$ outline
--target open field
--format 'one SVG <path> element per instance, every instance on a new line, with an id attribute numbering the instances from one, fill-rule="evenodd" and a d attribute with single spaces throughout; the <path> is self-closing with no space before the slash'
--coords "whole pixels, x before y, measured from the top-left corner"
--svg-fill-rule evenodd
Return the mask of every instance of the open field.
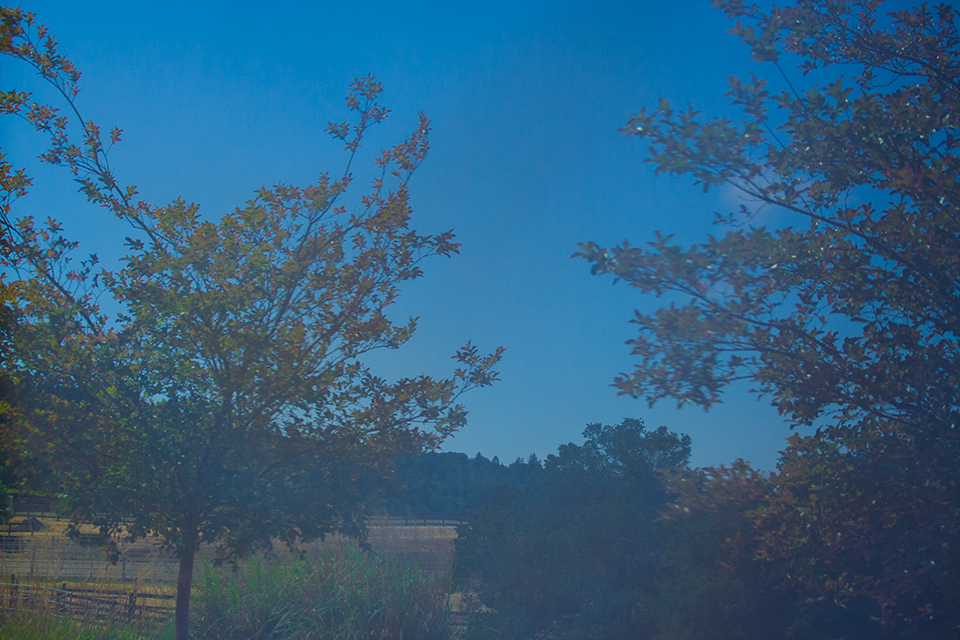
<path id="1" fill-rule="evenodd" d="M 94 582 L 172 585 L 176 578 L 177 560 L 171 553 L 162 551 L 158 539 L 148 539 L 130 543 L 118 538 L 116 542 L 121 553 L 119 561 L 114 565 L 109 562 L 94 527 L 81 527 L 81 538 L 77 541 L 66 536 L 67 522 L 52 516 L 30 517 L 43 527 L 35 531 L 17 531 L 17 525 L 25 520 L 25 516 L 18 516 L 0 530 L 0 582 L 24 581 L 62 585 Z M 374 552 L 389 557 L 404 556 L 430 575 L 448 575 L 452 567 L 456 526 L 430 522 L 404 525 L 402 518 L 371 519 L 369 541 Z M 315 547 L 351 545 L 353 541 L 335 536 L 305 545 L 304 550 Z M 285 548 L 278 548 L 270 559 L 285 562 L 290 556 Z M 211 562 L 214 555 L 213 549 L 207 549 L 201 556 Z M 202 570 L 204 562 L 197 562 L 198 570 Z"/>

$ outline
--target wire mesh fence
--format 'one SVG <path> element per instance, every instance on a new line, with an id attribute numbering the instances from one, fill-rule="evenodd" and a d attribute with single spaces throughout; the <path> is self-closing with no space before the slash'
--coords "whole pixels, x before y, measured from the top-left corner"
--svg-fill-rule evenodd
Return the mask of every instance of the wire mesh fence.
<path id="1" fill-rule="evenodd" d="M 8 582 L 0 582 L 0 612 L 42 612 L 57 617 L 69 617 L 100 621 L 109 620 L 134 620 L 147 618 L 161 621 L 169 618 L 174 606 L 174 594 L 139 588 L 136 584 L 132 589 L 110 589 L 99 585 L 68 587 L 66 582 L 59 588 L 20 582 L 16 574 L 11 574 Z"/>
<path id="2" fill-rule="evenodd" d="M 50 513 L 22 512 L 0 528 L 0 581 L 14 574 L 24 579 L 54 581 L 133 581 L 168 584 L 175 583 L 179 562 L 174 553 L 162 550 L 158 539 L 142 539 L 132 543 L 119 536 L 109 541 L 103 540 L 93 528 L 82 529 L 79 537 L 67 535 L 67 522 Z M 392 514 L 384 513 L 368 520 L 369 540 L 375 553 L 390 556 L 403 555 L 431 574 L 446 574 L 451 568 L 456 525 L 466 523 L 467 516 L 436 513 L 418 513 Z M 106 542 L 112 543 L 118 553 L 117 562 L 111 562 L 105 547 Z M 207 549 L 200 555 L 212 561 L 215 554 L 213 549 Z M 353 544 L 345 540 L 338 541 L 328 539 L 327 544 Z"/>
<path id="3" fill-rule="evenodd" d="M 14 574 L 28 579 L 81 580 L 93 581 L 104 580 L 167 582 L 175 578 L 177 571 L 177 558 L 171 554 L 162 552 L 152 544 L 119 545 L 120 558 L 113 564 L 104 549 L 94 542 L 84 544 L 84 539 L 72 539 L 64 535 L 6 536 L 0 537 L 0 575 L 7 576 Z"/>

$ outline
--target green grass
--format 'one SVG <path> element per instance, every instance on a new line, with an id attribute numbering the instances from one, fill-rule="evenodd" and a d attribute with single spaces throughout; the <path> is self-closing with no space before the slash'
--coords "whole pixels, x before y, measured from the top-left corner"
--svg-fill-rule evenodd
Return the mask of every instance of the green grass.
<path id="1" fill-rule="evenodd" d="M 441 581 L 427 579 L 412 565 L 402 560 L 379 558 L 351 546 L 339 550 L 321 549 L 310 553 L 305 559 L 282 563 L 267 563 L 256 557 L 236 569 L 210 570 L 196 581 L 193 605 L 193 629 L 198 640 L 298 640 L 394 638 L 408 640 L 438 640 L 448 637 L 448 603 L 449 585 Z"/>
<path id="2" fill-rule="evenodd" d="M 162 640 L 163 636 L 158 634 L 154 636 L 146 635 L 143 629 L 136 625 L 117 622 L 94 622 L 60 618 L 44 612 L 29 611 L 3 617 L 0 621 L 0 639 L 5 640 L 139 640 L 147 638 Z"/>

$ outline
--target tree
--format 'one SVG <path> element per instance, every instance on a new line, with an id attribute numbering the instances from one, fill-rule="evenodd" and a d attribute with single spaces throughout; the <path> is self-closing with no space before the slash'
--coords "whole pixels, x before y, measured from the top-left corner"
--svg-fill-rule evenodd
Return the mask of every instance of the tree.
<path id="1" fill-rule="evenodd" d="M 8 452 L 12 447 L 10 440 L 11 430 L 8 425 L 15 403 L 15 388 L 7 372 L 13 368 L 13 346 L 14 308 L 16 297 L 16 287 L 5 281 L 4 274 L 0 272 L 0 523 L 6 523 L 12 515 L 10 504 L 10 496 L 7 486 L 10 481 Z M 22 173 L 12 172 L 11 167 L 5 160 L 5 155 L 0 152 L 0 220 L 5 221 L 9 219 L 10 199 L 23 189 L 25 179 Z M 0 244 L 5 244 L 5 225 L 0 224 Z"/>
<path id="2" fill-rule="evenodd" d="M 804 480 L 784 472 L 773 474 L 759 472 L 739 459 L 728 467 L 680 470 L 667 478 L 664 486 L 673 501 L 663 509 L 658 529 L 660 570 L 655 594 L 644 602 L 656 627 L 655 640 L 688 640 L 712 638 L 819 640 L 877 640 L 885 638 L 937 637 L 935 625 L 911 624 L 902 629 L 881 623 L 875 601 L 862 589 L 850 589 L 860 579 L 844 572 L 855 566 L 844 556 L 897 540 L 895 535 L 885 540 L 853 526 L 837 526 L 821 539 L 817 513 L 806 508 L 812 504 L 797 493 L 787 493 L 785 479 L 793 481 L 798 490 Z M 827 499 L 825 510 L 836 525 L 850 514 Z M 820 581 L 839 578 L 837 588 L 825 593 Z M 854 497 L 862 492 L 862 483 L 844 487 Z M 823 488 L 814 482 L 804 487 L 811 493 L 820 493 Z M 824 554 L 822 543 L 844 552 Z M 791 514 L 780 510 L 789 504 L 799 508 Z M 863 542 L 851 546 L 850 537 L 863 536 Z M 890 566 L 886 577 L 905 565 Z M 890 551 L 877 548 L 877 558 Z"/>
<path id="3" fill-rule="evenodd" d="M 624 132 L 650 142 L 651 158 L 659 173 L 691 174 L 706 190 L 726 183 L 758 207 L 717 220 L 725 225 L 742 217 L 746 225 L 686 250 L 660 235 L 645 249 L 624 245 L 606 250 L 591 243 L 581 246 L 595 273 L 609 273 L 643 292 L 684 294 L 690 301 L 635 318 L 641 332 L 631 345 L 640 360 L 634 372 L 616 379 L 621 392 L 654 400 L 670 396 L 710 407 L 726 383 L 748 377 L 798 424 L 810 424 L 827 414 L 836 417 L 837 427 L 933 435 L 949 432 L 957 419 L 960 236 L 956 113 L 960 96 L 960 73 L 954 57 L 960 53 L 956 11 L 948 6 L 893 13 L 894 31 L 878 29 L 877 0 L 801 3 L 765 14 L 740 2 L 717 2 L 728 15 L 751 19 L 753 26 L 734 29 L 751 47 L 755 58 L 779 66 L 783 51 L 800 57 L 805 72 L 840 64 L 855 73 L 852 82 L 840 78 L 821 89 L 772 95 L 765 80 L 730 78 L 730 98 L 744 113 L 740 124 L 721 118 L 703 122 L 697 111 L 674 112 L 668 102 L 632 117 Z M 751 225 L 749 216 L 762 206 L 781 213 L 779 229 Z"/>
<path id="4" fill-rule="evenodd" d="M 715 638 L 762 639 L 789 637 L 799 639 L 809 636 L 785 632 L 796 623 L 790 597 L 778 582 L 776 572 L 781 567 L 753 562 L 751 513 L 768 494 L 769 483 L 764 476 L 738 460 L 730 468 L 708 469 L 681 469 L 666 478 L 666 490 L 677 502 L 664 509 L 657 530 L 659 568 L 655 592 L 642 603 L 657 631 L 652 637 L 658 640 L 689 640 Z M 828 627 L 810 638 L 832 638 Z"/>
<path id="5" fill-rule="evenodd" d="M 417 321 L 396 324 L 385 316 L 402 283 L 421 276 L 420 261 L 457 252 L 452 232 L 424 236 L 410 229 L 408 180 L 427 154 L 429 122 L 422 114 L 412 137 L 379 155 L 372 189 L 349 214 L 345 200 L 351 181 L 350 168 L 368 128 L 388 116 L 378 99 L 382 86 L 372 77 L 355 80 L 346 101 L 357 123 L 329 124 L 329 133 L 347 147 L 347 169 L 337 180 L 324 173 L 317 184 L 302 189 L 283 185 L 261 190 L 242 207 L 214 222 L 201 217 L 197 206 L 179 200 L 159 208 L 137 200 L 136 187 L 123 187 L 109 165 L 98 127 L 80 116 L 76 103 L 80 75 L 32 14 L 4 8 L 0 51 L 32 65 L 64 97 L 69 116 L 16 90 L 2 95 L 2 111 L 21 116 L 51 138 L 44 161 L 70 169 L 86 197 L 131 225 L 122 269 L 97 271 L 96 255 L 74 264 L 70 254 L 77 244 L 63 237 L 59 223 L 4 217 L 4 265 L 18 277 L 14 332 L 15 372 L 24 418 L 16 422 L 22 451 L 44 458 L 56 471 L 56 482 L 74 522 L 94 522 L 106 533 L 119 531 L 127 516 L 126 533 L 133 538 L 156 534 L 180 557 L 175 624 L 177 640 L 189 637 L 189 600 L 195 554 L 202 545 L 217 544 L 220 561 L 281 541 L 308 540 L 335 531 L 359 536 L 363 529 L 356 510 L 368 477 L 382 475 L 391 456 L 434 447 L 465 422 L 466 411 L 455 401 L 464 390 L 492 384 L 501 350 L 483 358 L 469 343 L 454 355 L 460 366 L 448 380 L 421 376 L 389 383 L 369 370 L 362 357 L 374 349 L 397 348 L 411 337 Z M 30 182 L 4 163 L 8 194 L 18 195 Z M 106 291 L 122 309 L 109 317 L 95 302 Z M 82 144 L 71 142 L 70 127 L 80 125 Z M 112 130 L 109 145 L 120 142 L 120 129 Z"/>
<path id="6" fill-rule="evenodd" d="M 660 427 L 648 432 L 640 419 L 625 419 L 618 425 L 589 424 L 584 431 L 584 445 L 561 445 L 557 455 L 548 456 L 541 471 L 525 484 L 502 484 L 467 527 L 461 528 L 456 551 L 457 578 L 471 583 L 485 609 L 473 620 L 477 631 L 494 629 L 493 637 L 514 638 L 540 637 L 544 634 L 557 638 L 635 638 L 646 623 L 641 603 L 654 589 L 657 565 L 654 521 L 667 500 L 657 470 L 686 464 L 691 440 Z"/>
<path id="7" fill-rule="evenodd" d="M 785 582 L 816 600 L 838 604 L 849 610 L 860 610 L 863 619 L 877 619 L 908 637 L 953 638 L 960 629 L 960 587 L 955 580 L 960 564 L 957 542 L 960 537 L 960 494 L 957 481 L 956 456 L 924 449 L 905 439 L 879 436 L 853 444 L 821 438 L 794 438 L 784 455 L 770 494 L 754 515 L 755 555 L 760 561 L 792 566 Z"/>
<path id="8" fill-rule="evenodd" d="M 724 234 L 685 249 L 659 233 L 646 247 L 581 245 L 580 255 L 591 261 L 593 273 L 608 273 L 647 294 L 678 294 L 686 300 L 634 318 L 640 333 L 631 343 L 638 367 L 615 380 L 620 392 L 653 401 L 668 397 L 710 407 L 730 381 L 749 379 L 796 425 L 817 425 L 814 437 L 792 439 L 768 508 L 759 514 L 771 554 L 806 548 L 807 578 L 818 584 L 819 597 L 872 599 L 885 622 L 944 618 L 954 597 L 960 498 L 956 461 L 960 446 L 960 250 L 958 121 L 960 106 L 958 11 L 947 4 L 881 14 L 881 0 L 805 0 L 766 11 L 738 0 L 719 0 L 713 4 L 738 21 L 733 31 L 750 47 L 755 60 L 772 64 L 787 90 L 773 94 L 766 80 L 731 78 L 729 95 L 742 119 L 706 118 L 691 108 L 677 112 L 665 101 L 630 118 L 624 132 L 647 141 L 656 171 L 690 176 L 706 190 L 723 185 L 739 190 L 746 202 L 738 212 L 716 218 Z M 847 75 L 798 91 L 783 64 L 795 61 L 803 74 L 826 76 L 835 64 Z M 891 565 L 867 547 L 880 541 L 888 554 L 900 549 L 901 560 Z M 806 546 L 808 525 L 831 549 Z M 757 223 L 753 216 L 762 208 L 776 221 L 771 229 Z M 913 506 L 901 520 L 895 510 L 912 500 Z M 849 535 L 835 536 L 841 524 Z"/>
<path id="9" fill-rule="evenodd" d="M 7 522 L 12 515 L 10 507 L 10 495 L 7 487 L 8 481 L 7 451 L 11 445 L 9 438 L 10 430 L 7 424 L 9 416 L 13 409 L 13 386 L 8 376 L 4 372 L 9 370 L 11 350 L 12 309 L 10 305 L 12 294 L 11 289 L 0 280 L 0 360 L 3 364 L 3 368 L 0 372 L 0 524 Z"/>

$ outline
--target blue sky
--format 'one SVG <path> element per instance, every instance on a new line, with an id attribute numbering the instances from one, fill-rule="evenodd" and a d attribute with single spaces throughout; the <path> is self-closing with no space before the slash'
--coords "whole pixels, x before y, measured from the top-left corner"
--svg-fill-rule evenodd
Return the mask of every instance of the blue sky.
<path id="1" fill-rule="evenodd" d="M 542 456 L 579 437 L 587 422 L 613 423 L 630 416 L 692 435 L 694 465 L 724 464 L 739 457 L 771 470 L 790 430 L 765 399 L 757 399 L 743 386 L 729 390 L 722 405 L 708 411 L 664 400 L 650 409 L 644 401 L 617 396 L 610 382 L 633 365 L 627 345 L 633 308 L 649 311 L 660 304 L 606 278 L 590 276 L 588 263 L 570 257 L 579 242 L 643 244 L 658 229 L 688 243 L 706 238 L 713 212 L 736 209 L 738 202 L 730 191 L 703 193 L 688 180 L 654 176 L 642 144 L 618 132 L 632 113 L 662 97 L 681 105 L 690 103 L 708 113 L 723 113 L 727 77 L 770 70 L 754 64 L 736 37 L 725 33 L 732 25 L 704 1 L 642 2 L 483 2 L 254 3 L 129 3 L 23 2 L 57 35 L 61 49 L 83 72 L 79 109 L 105 129 L 121 126 L 125 140 L 109 156 L 120 178 L 157 205 L 182 196 L 213 218 L 244 203 L 259 187 L 279 183 L 307 185 L 323 171 L 341 172 L 346 156 L 323 131 L 326 122 L 346 119 L 343 97 L 353 77 L 373 72 L 383 83 L 391 118 L 370 136 L 355 173 L 361 179 L 377 151 L 405 137 L 422 109 L 432 120 L 431 153 L 411 183 L 414 228 L 427 234 L 453 229 L 463 245 L 460 256 L 425 263 L 425 277 L 406 286 L 393 317 L 420 316 L 419 332 L 401 351 L 378 354 L 371 362 L 382 375 L 450 374 L 454 351 L 470 339 L 485 351 L 506 347 L 499 384 L 465 396 L 470 423 L 443 448 L 509 460 L 534 452 Z M 65 171 L 36 163 L 43 141 L 20 120 L 0 120 L 3 150 L 34 178 L 34 189 L 14 205 L 14 215 L 53 216 L 63 221 L 68 234 L 108 261 L 120 257 L 126 229 L 80 197 Z M 1 59 L 0 86 L 48 93 L 23 65 Z"/>

